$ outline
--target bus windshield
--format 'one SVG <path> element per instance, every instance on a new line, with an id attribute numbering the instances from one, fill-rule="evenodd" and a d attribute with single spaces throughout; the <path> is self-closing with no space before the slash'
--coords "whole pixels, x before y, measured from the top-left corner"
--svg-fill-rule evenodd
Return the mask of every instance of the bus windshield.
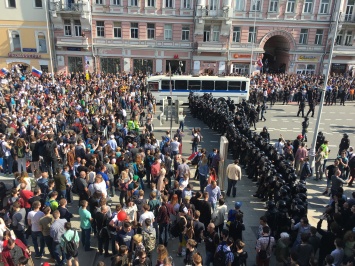
<path id="1" fill-rule="evenodd" d="M 159 82 L 149 82 L 148 85 L 148 89 L 151 91 L 158 91 L 159 89 Z"/>

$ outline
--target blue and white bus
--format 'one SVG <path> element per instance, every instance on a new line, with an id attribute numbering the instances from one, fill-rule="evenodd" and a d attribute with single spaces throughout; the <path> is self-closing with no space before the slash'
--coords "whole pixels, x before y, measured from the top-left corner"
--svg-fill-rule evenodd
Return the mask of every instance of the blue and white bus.
<path id="1" fill-rule="evenodd" d="M 172 96 L 178 100 L 188 104 L 188 97 L 190 90 L 198 94 L 211 93 L 215 98 L 225 97 L 225 98 L 229 97 L 236 103 L 240 103 L 242 99 L 249 100 L 249 95 L 250 79 L 245 77 L 227 76 L 191 76 L 177 75 L 171 77 Z M 149 77 L 147 81 L 149 89 L 158 102 L 170 96 L 170 76 L 160 75 Z"/>

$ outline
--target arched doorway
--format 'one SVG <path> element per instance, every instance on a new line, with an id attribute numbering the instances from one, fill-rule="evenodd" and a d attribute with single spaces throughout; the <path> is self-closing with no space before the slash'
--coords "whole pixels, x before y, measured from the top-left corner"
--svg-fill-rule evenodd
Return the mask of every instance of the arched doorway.
<path id="1" fill-rule="evenodd" d="M 288 69 L 289 61 L 290 42 L 285 36 L 279 35 L 275 35 L 268 39 L 265 43 L 264 47 L 264 51 L 265 51 L 263 60 L 264 68 L 264 72 L 277 73 L 284 73 Z"/>

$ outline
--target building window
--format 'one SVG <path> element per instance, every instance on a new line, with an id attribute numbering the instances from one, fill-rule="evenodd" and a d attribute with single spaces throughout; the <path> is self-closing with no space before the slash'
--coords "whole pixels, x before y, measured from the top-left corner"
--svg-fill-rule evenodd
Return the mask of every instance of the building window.
<path id="1" fill-rule="evenodd" d="M 286 13 L 294 13 L 295 8 L 295 4 L 296 0 L 288 0 L 287 2 Z"/>
<path id="2" fill-rule="evenodd" d="M 233 42 L 240 42 L 240 36 L 241 32 L 240 27 L 233 27 Z"/>
<path id="3" fill-rule="evenodd" d="M 345 20 L 347 21 L 351 21 L 352 19 L 354 7 L 355 1 L 353 0 L 347 0 L 347 3 L 345 15 Z"/>
<path id="4" fill-rule="evenodd" d="M 277 12 L 278 10 L 278 0 L 271 0 L 269 6 L 269 12 Z"/>
<path id="5" fill-rule="evenodd" d="M 338 45 L 342 45 L 344 31 L 342 29 L 337 36 L 336 39 L 336 44 Z"/>
<path id="6" fill-rule="evenodd" d="M 316 68 L 314 64 L 300 64 L 298 65 L 297 66 L 297 71 L 296 69 L 297 74 L 315 74 L 315 70 Z"/>
<path id="7" fill-rule="evenodd" d="M 68 68 L 69 72 L 82 72 L 83 70 L 83 58 L 81 57 L 68 57 Z"/>
<path id="8" fill-rule="evenodd" d="M 74 20 L 74 28 L 75 36 L 80 37 L 78 36 L 82 36 L 81 24 L 80 20 Z"/>
<path id="9" fill-rule="evenodd" d="M 121 5 L 121 1 L 119 0 L 113 0 L 112 4 L 115 5 L 120 6 Z"/>
<path id="10" fill-rule="evenodd" d="M 189 41 L 189 39 L 190 27 L 188 26 L 183 26 L 182 29 L 182 41 Z"/>
<path id="11" fill-rule="evenodd" d="M 183 0 L 182 3 L 183 3 L 183 7 L 181 8 L 186 9 L 190 9 L 191 7 L 191 0 Z"/>
<path id="12" fill-rule="evenodd" d="M 105 32 L 104 21 L 96 21 L 96 25 L 97 37 L 105 37 Z"/>
<path id="13" fill-rule="evenodd" d="M 43 6 L 42 0 L 36 0 L 34 1 L 35 7 L 36 8 L 42 8 Z"/>
<path id="14" fill-rule="evenodd" d="M 70 36 L 72 35 L 71 30 L 71 21 L 69 20 L 64 20 L 64 35 L 66 36 Z"/>
<path id="15" fill-rule="evenodd" d="M 16 0 L 7 0 L 7 7 L 10 8 L 16 8 Z"/>
<path id="16" fill-rule="evenodd" d="M 217 0 L 210 0 L 208 1 L 209 5 L 209 10 L 217 10 Z"/>
<path id="17" fill-rule="evenodd" d="M 322 0 L 320 6 L 320 12 L 318 13 L 323 14 L 328 14 L 329 8 L 329 0 Z"/>
<path id="18" fill-rule="evenodd" d="M 210 40 L 211 26 L 207 25 L 205 25 L 204 28 L 204 37 L 203 41 L 205 42 L 209 42 Z"/>
<path id="19" fill-rule="evenodd" d="M 322 45 L 323 35 L 323 30 L 321 29 L 317 29 L 315 39 L 315 44 L 318 45 Z"/>
<path id="20" fill-rule="evenodd" d="M 131 39 L 138 39 L 138 29 L 139 31 L 138 27 L 138 23 L 131 23 L 131 30 L 130 28 L 131 34 Z"/>
<path id="21" fill-rule="evenodd" d="M 305 0 L 304 7 L 304 8 L 303 12 L 306 13 L 312 13 L 313 5 L 313 0 Z"/>
<path id="22" fill-rule="evenodd" d="M 301 29 L 299 41 L 300 44 L 307 44 L 308 34 L 308 29 Z"/>
<path id="23" fill-rule="evenodd" d="M 248 42 L 251 43 L 255 43 L 256 41 L 256 28 L 252 27 L 249 27 Z"/>
<path id="24" fill-rule="evenodd" d="M 121 26 L 121 22 L 114 22 L 113 26 L 114 34 L 114 38 L 120 38 L 122 37 Z"/>
<path id="25" fill-rule="evenodd" d="M 353 36 L 352 31 L 346 31 L 345 40 L 345 45 L 348 46 L 352 46 L 352 38 L 353 40 L 352 36 L 352 34 Z"/>
<path id="26" fill-rule="evenodd" d="M 19 32 L 15 31 L 12 31 L 11 34 L 12 50 L 12 52 L 16 51 L 21 52 L 22 50 L 21 46 L 21 42 Z"/>
<path id="27" fill-rule="evenodd" d="M 96 4 L 98 5 L 102 5 L 103 4 L 103 0 L 96 0 Z"/>
<path id="28" fill-rule="evenodd" d="M 212 41 L 217 42 L 219 41 L 220 31 L 220 26 L 218 25 L 214 25 L 213 28 L 212 37 Z"/>
<path id="29" fill-rule="evenodd" d="M 252 1 L 251 11 L 261 11 L 261 0 L 254 0 L 256 1 Z"/>
<path id="30" fill-rule="evenodd" d="M 165 24 L 164 27 L 164 40 L 172 40 L 172 25 L 170 24 Z"/>
<path id="31" fill-rule="evenodd" d="M 235 9 L 237 11 L 244 11 L 244 0 L 236 0 Z"/>
<path id="32" fill-rule="evenodd" d="M 153 23 L 148 23 L 147 26 L 147 39 L 155 39 L 155 24 Z"/>
<path id="33" fill-rule="evenodd" d="M 46 41 L 45 34 L 41 32 L 42 33 L 38 33 L 37 37 L 38 43 L 38 52 L 41 53 L 47 53 L 47 46 Z"/>
<path id="34" fill-rule="evenodd" d="M 147 7 L 155 7 L 155 0 L 146 0 L 147 2 Z"/>
<path id="35" fill-rule="evenodd" d="M 100 59 L 101 63 L 100 66 L 102 71 L 106 73 L 119 73 L 120 71 L 120 58 L 102 58 Z"/>
<path id="36" fill-rule="evenodd" d="M 173 0 L 165 0 L 165 7 L 168 8 L 173 8 Z"/>
<path id="37" fill-rule="evenodd" d="M 138 5 L 138 0 L 130 0 L 131 7 L 132 6 L 137 7 Z"/>

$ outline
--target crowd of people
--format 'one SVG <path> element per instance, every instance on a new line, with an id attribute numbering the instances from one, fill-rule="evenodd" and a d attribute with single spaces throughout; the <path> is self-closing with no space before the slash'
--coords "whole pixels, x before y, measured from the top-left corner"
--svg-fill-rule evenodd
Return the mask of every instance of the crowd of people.
<path id="1" fill-rule="evenodd" d="M 177 256 L 181 256 L 185 265 L 245 265 L 249 255 L 244 249 L 242 233 L 245 229 L 240 202 L 236 202 L 235 208 L 228 210 L 224 197 L 236 197 L 236 181 L 241 178 L 241 170 L 237 160 L 227 168 L 228 182 L 227 195 L 223 194 L 218 185 L 218 163 L 223 160 L 217 148 L 209 152 L 204 149 L 197 150 L 203 136 L 198 129 L 184 133 L 183 122 L 175 133 L 167 131 L 159 141 L 155 136 L 153 122 L 156 112 L 156 100 L 146 88 L 146 77 L 142 74 L 91 74 L 88 79 L 85 73 L 59 74 L 54 77 L 55 84 L 47 73 L 37 78 L 14 69 L 11 73 L 1 79 L 2 94 L 0 100 L 0 164 L 4 175 L 15 177 L 9 197 L 0 183 L 1 214 L 0 225 L 2 260 L 5 266 L 30 265 L 31 252 L 28 247 L 34 247 L 34 259 L 42 259 L 47 246 L 51 260 L 57 265 L 78 265 L 78 245 L 82 246 L 85 252 L 97 249 L 99 255 L 112 257 L 112 265 L 160 265 L 169 266 L 174 264 L 173 254 L 169 255 L 167 247 L 173 238 L 178 238 L 179 244 Z M 275 91 L 285 93 L 290 88 L 302 91 L 309 91 L 319 85 L 320 77 L 282 74 L 278 75 L 264 75 L 252 80 L 252 85 L 262 90 L 262 101 L 272 100 Z M 256 247 L 258 265 L 267 265 L 272 249 L 281 245 L 283 258 L 280 265 L 288 261 L 286 234 L 276 243 L 280 236 L 272 235 L 267 220 L 262 217 Z M 355 207 L 343 207 L 338 191 L 331 187 L 334 199 L 330 205 L 333 211 L 328 213 L 329 225 L 341 214 L 344 220 Z M 336 91 L 352 90 L 352 78 L 339 76 L 330 79 L 328 89 Z M 192 164 L 199 165 L 194 177 L 186 157 L 182 156 L 182 137 L 191 138 L 194 157 L 190 158 Z M 67 208 L 68 204 L 79 206 L 80 232 L 72 228 L 71 220 L 75 216 Z M 303 245 L 301 233 L 308 233 L 304 226 L 297 223 L 293 228 L 299 232 L 295 249 Z M 350 237 L 350 232 L 342 230 L 342 235 L 334 235 L 337 250 L 343 247 L 337 237 Z M 191 183 L 192 178 L 199 178 L 200 188 L 195 190 Z M 119 203 L 111 207 L 114 195 L 119 195 Z M 92 246 L 91 237 L 97 237 L 97 247 Z M 333 247 L 327 234 L 327 248 Z M 157 260 L 152 262 L 152 255 L 156 251 Z M 353 258 L 349 248 L 346 259 Z M 291 264 L 296 261 L 291 252 Z M 329 234 L 336 231 L 317 231 Z M 251 90 L 251 103 L 255 97 Z M 74 201 L 73 194 L 80 199 Z M 205 256 L 200 254 L 203 247 Z M 341 227 L 348 230 L 353 228 Z"/>

